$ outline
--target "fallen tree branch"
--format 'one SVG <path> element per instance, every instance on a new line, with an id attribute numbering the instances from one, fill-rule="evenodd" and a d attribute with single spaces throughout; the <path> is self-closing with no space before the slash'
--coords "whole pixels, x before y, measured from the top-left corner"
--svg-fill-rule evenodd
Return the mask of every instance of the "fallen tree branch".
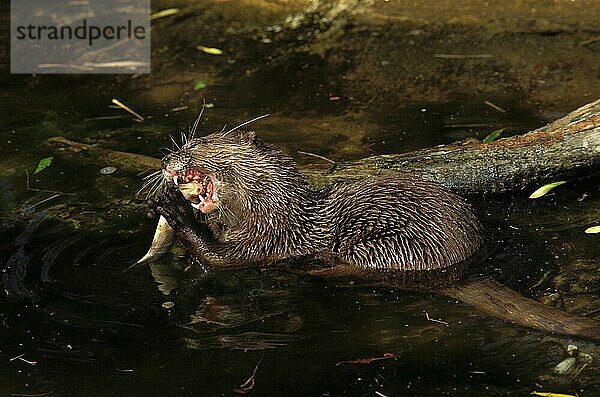
<path id="1" fill-rule="evenodd" d="M 385 172 L 409 172 L 419 175 L 425 179 L 436 181 L 462 194 L 491 193 L 502 192 L 522 188 L 533 183 L 591 173 L 597 171 L 600 165 L 600 99 L 582 107 L 562 118 L 527 134 L 505 138 L 489 143 L 483 143 L 473 139 L 402 154 L 372 156 L 364 159 L 340 163 L 332 172 L 324 176 L 307 169 L 309 179 L 318 179 L 322 184 L 324 179 L 354 179 Z"/>
<path id="2" fill-rule="evenodd" d="M 323 185 L 335 180 L 359 179 L 369 175 L 393 172 L 409 172 L 440 183 L 461 194 L 494 193 L 522 188 L 533 183 L 597 172 L 600 165 L 600 99 L 582 107 L 562 118 L 527 134 L 505 138 L 489 143 L 483 143 L 473 139 L 402 154 L 378 155 L 358 160 L 339 163 L 328 169 L 319 164 L 299 167 L 310 182 L 316 185 Z M 53 137 L 44 142 L 49 146 L 58 150 L 57 154 L 102 165 L 113 165 L 130 172 L 151 171 L 160 169 L 160 160 L 142 155 L 109 150 L 68 140 L 61 137 Z"/>

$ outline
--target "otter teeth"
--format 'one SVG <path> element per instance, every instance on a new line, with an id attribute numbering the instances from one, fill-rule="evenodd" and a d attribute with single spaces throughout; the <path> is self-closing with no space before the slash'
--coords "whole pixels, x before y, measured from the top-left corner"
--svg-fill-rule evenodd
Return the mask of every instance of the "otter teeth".
<path id="1" fill-rule="evenodd" d="M 192 207 L 196 209 L 200 209 L 200 206 L 204 203 L 205 199 L 202 195 L 198 195 L 199 203 L 190 203 Z"/>

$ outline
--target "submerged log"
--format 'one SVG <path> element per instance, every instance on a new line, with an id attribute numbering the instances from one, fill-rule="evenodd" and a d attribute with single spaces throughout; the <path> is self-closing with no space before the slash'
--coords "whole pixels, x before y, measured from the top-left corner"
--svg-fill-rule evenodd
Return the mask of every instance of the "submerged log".
<path id="1" fill-rule="evenodd" d="M 505 138 L 487 144 L 473 139 L 402 154 L 378 155 L 358 160 L 338 163 L 328 169 L 323 166 L 315 165 L 299 167 L 313 185 L 323 185 L 335 180 L 356 179 L 375 174 L 394 172 L 408 172 L 419 175 L 425 179 L 436 181 L 461 194 L 496 193 L 522 188 L 533 183 L 591 174 L 597 171 L 600 165 L 600 99 L 574 111 L 562 118 L 526 134 Z M 68 140 L 61 137 L 49 138 L 45 143 L 64 156 L 101 165 L 114 165 L 126 171 L 139 172 L 160 169 L 160 160 L 142 155 L 109 150 Z"/>

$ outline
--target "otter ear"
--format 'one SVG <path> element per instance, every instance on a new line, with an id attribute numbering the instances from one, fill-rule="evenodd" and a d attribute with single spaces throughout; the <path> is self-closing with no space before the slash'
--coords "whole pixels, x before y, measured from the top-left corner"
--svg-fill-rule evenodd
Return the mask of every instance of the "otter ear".
<path id="1" fill-rule="evenodd" d="M 240 143 L 243 144 L 251 144 L 255 143 L 256 139 L 256 134 L 253 130 L 249 132 L 241 132 L 240 135 Z"/>

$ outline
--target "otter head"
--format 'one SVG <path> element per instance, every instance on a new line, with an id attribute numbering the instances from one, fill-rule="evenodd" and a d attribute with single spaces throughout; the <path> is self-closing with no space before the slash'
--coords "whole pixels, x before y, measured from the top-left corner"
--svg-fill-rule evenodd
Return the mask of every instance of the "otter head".
<path id="1" fill-rule="evenodd" d="M 280 152 L 269 148 L 257 140 L 254 132 L 233 131 L 226 133 L 214 133 L 204 137 L 191 139 L 178 150 L 165 156 L 162 161 L 162 170 L 164 178 L 176 185 L 193 207 L 207 214 L 223 209 L 232 214 L 254 209 L 256 201 L 268 194 L 271 189 L 267 187 L 274 173 L 279 173 L 287 156 Z"/>

